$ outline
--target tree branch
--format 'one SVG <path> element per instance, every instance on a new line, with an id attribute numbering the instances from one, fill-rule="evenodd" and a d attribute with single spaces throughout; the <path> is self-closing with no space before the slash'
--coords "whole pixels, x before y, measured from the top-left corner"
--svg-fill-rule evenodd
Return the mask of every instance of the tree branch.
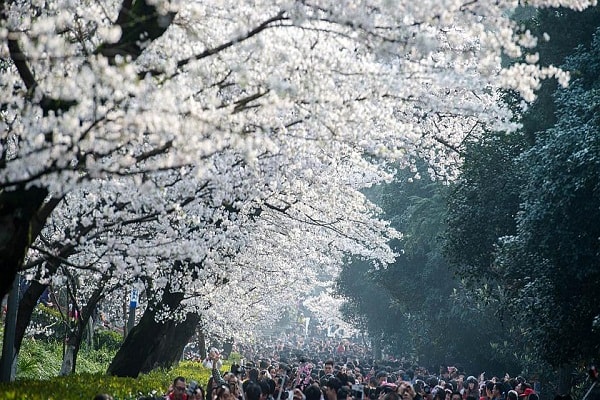
<path id="1" fill-rule="evenodd" d="M 242 42 L 256 35 L 269 27 L 273 22 L 287 20 L 284 16 L 285 11 L 281 11 L 274 16 L 266 20 L 253 29 L 238 37 L 230 41 L 213 48 L 208 49 L 201 53 L 186 59 L 181 60 L 177 63 L 178 69 L 188 64 L 192 61 L 199 60 L 208 57 L 228 48 L 233 46 L 234 44 Z"/>

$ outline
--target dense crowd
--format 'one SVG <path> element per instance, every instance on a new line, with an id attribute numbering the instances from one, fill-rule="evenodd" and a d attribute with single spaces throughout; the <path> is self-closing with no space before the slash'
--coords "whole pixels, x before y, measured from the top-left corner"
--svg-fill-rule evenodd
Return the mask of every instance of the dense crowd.
<path id="1" fill-rule="evenodd" d="M 233 364 L 230 371 L 222 375 L 219 369 L 220 363 L 218 351 L 212 349 L 204 363 L 214 371 L 205 390 L 193 382 L 186 385 L 185 379 L 181 377 L 176 378 L 166 397 L 170 399 L 197 400 L 539 400 L 538 395 L 530 383 L 521 377 L 513 378 L 508 377 L 485 379 L 484 373 L 478 377 L 465 375 L 454 367 L 446 367 L 439 375 L 433 374 L 422 368 L 414 370 L 394 370 L 389 366 L 378 370 L 374 366 L 364 367 L 359 360 L 342 362 L 328 359 L 323 362 L 301 357 L 296 361 L 291 363 L 266 359 L 246 362 L 242 364 Z"/>
<path id="2" fill-rule="evenodd" d="M 509 376 L 486 378 L 485 374 L 469 375 L 455 366 L 446 366 L 433 373 L 422 367 L 412 366 L 403 360 L 390 360 L 384 363 L 375 363 L 369 347 L 344 339 L 336 339 L 322 336 L 307 337 L 301 334 L 290 333 L 271 338 L 260 345 L 240 346 L 234 349 L 245 357 L 241 362 L 232 364 L 230 371 L 222 374 L 221 354 L 213 347 L 202 362 L 204 366 L 212 370 L 212 375 L 204 389 L 195 382 L 187 383 L 183 377 L 176 377 L 165 398 L 176 400 L 539 400 L 539 396 L 532 383 L 521 377 L 513 378 Z"/>

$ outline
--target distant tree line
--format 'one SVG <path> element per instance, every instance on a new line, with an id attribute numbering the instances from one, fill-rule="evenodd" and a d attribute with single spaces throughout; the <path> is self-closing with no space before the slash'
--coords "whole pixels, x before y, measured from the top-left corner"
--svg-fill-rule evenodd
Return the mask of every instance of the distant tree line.
<path id="1" fill-rule="evenodd" d="M 539 44 L 536 50 L 545 65 L 560 65 L 571 73 L 569 88 L 559 88 L 554 80 L 542 83 L 537 100 L 523 110 L 510 92 L 503 99 L 512 105 L 523 127 L 514 133 L 489 131 L 481 141 L 466 141 L 460 150 L 463 162 L 460 178 L 448 184 L 423 179 L 414 180 L 408 171 L 401 172 L 396 182 L 369 192 L 404 236 L 394 244 L 400 255 L 387 269 L 372 269 L 365 263 L 355 260 L 347 263 L 337 282 L 338 292 L 346 298 L 345 314 L 366 330 L 374 343 L 395 354 L 403 355 L 425 366 L 461 364 L 468 371 L 478 371 L 540 374 L 544 371 L 564 371 L 562 387 L 568 386 L 569 375 L 574 369 L 599 361 L 600 355 L 600 190 L 600 9 L 594 7 L 581 14 L 565 10 L 541 10 L 531 19 L 524 22 L 533 33 L 541 37 L 546 33 L 550 40 Z"/>

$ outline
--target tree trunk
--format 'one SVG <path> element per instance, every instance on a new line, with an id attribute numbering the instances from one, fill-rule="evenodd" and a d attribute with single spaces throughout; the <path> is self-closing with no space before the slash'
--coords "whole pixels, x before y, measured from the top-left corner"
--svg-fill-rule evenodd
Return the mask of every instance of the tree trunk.
<path id="1" fill-rule="evenodd" d="M 30 323 L 33 311 L 37 305 L 37 301 L 47 287 L 49 285 L 43 285 L 36 281 L 32 281 L 20 300 L 18 310 L 16 327 L 15 348 L 17 353 L 19 352 L 26 330 Z"/>
<path id="2" fill-rule="evenodd" d="M 15 350 L 15 333 L 16 319 L 18 304 L 20 278 L 17 276 L 14 281 L 6 305 L 6 314 L 3 325 L 4 325 L 2 348 L 2 358 L 0 361 L 0 381 L 5 382 L 11 382 L 15 379 L 16 373 L 17 354 Z"/>
<path id="3" fill-rule="evenodd" d="M 93 317 L 91 317 L 88 322 L 87 325 L 87 344 L 89 349 L 93 348 L 94 340 L 94 324 L 95 322 Z"/>
<path id="4" fill-rule="evenodd" d="M 123 377 L 136 377 L 141 373 L 146 373 L 158 367 L 168 368 L 181 359 L 181 355 L 185 346 L 193 335 L 200 320 L 200 315 L 188 313 L 185 321 L 180 323 L 171 320 L 158 322 L 155 321 L 156 309 L 148 307 L 137 324 L 126 337 L 125 341 L 113 359 L 108 369 L 107 374 Z M 183 293 L 164 293 L 162 304 L 166 305 L 172 310 L 176 308 L 183 298 Z"/>
<path id="5" fill-rule="evenodd" d="M 231 338 L 226 339 L 223 345 L 223 350 L 222 354 L 225 359 L 227 359 L 230 357 L 233 347 L 234 342 L 234 338 L 233 337 L 229 337 Z"/>
<path id="6" fill-rule="evenodd" d="M 0 190 L 0 225 L 2 229 L 0 233 L 0 301 L 9 292 L 16 275 L 22 264 L 27 250 L 39 233 L 45 221 L 38 218 L 48 192 L 46 189 L 33 187 L 28 189 L 19 189 L 12 191 Z"/>
<path id="7" fill-rule="evenodd" d="M 72 345 L 72 356 L 71 369 L 69 373 L 76 373 L 77 358 L 85 333 L 92 321 L 92 315 L 98 303 L 104 296 L 105 282 L 110 278 L 105 275 L 90 297 L 86 305 L 83 307 L 79 316 L 75 321 L 76 327 L 72 335 L 70 335 L 67 345 Z"/>
<path id="8" fill-rule="evenodd" d="M 32 187 L 28 189 L 17 189 L 13 191 L 0 190 L 0 240 L 0 303 L 10 290 L 17 273 L 22 267 L 26 252 L 42 230 L 49 215 L 62 199 L 52 198 L 45 202 L 48 192 L 45 188 Z M 15 329 L 14 357 L 15 361 L 22 341 L 22 333 L 20 339 Z M 9 355 L 4 354 L 4 345 L 3 353 L 0 359 L 1 366 L 4 362 L 3 358 Z M 29 323 L 30 314 L 25 329 Z"/>
<path id="9" fill-rule="evenodd" d="M 64 376 L 71 374 L 75 366 L 75 351 L 76 353 L 75 347 L 69 339 L 66 345 L 61 368 L 59 375 Z"/>
<path id="10" fill-rule="evenodd" d="M 198 339 L 199 343 L 198 344 L 198 348 L 201 358 L 204 359 L 207 357 L 206 340 L 203 329 L 198 332 Z"/>

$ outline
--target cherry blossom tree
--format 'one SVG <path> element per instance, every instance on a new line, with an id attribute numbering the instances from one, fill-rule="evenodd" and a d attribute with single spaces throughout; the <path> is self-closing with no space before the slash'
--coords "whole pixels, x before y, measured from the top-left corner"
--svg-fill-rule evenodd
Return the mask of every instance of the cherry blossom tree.
<path id="1" fill-rule="evenodd" d="M 0 3 L 1 65 L 0 219 L 7 230 L 0 238 L 1 296 L 6 294 L 16 272 L 28 265 L 42 268 L 31 276 L 61 281 L 74 268 L 84 281 L 110 275 L 127 287 L 136 280 L 165 307 L 164 295 L 179 293 L 172 306 L 154 309 L 154 320 L 180 309 L 184 315 L 201 312 L 212 320 L 219 320 L 217 303 L 227 309 L 224 299 L 245 297 L 249 306 L 237 308 L 240 320 L 259 311 L 260 288 L 298 284 L 316 268 L 335 267 L 348 252 L 383 266 L 394 258 L 386 242 L 396 234 L 378 216 L 378 211 L 359 191 L 392 177 L 386 161 L 414 169 L 416 158 L 428 159 L 431 176 L 453 179 L 462 141 L 487 129 L 514 129 L 510 112 L 498 102 L 498 88 L 513 88 L 530 101 L 541 79 L 553 76 L 565 85 L 569 76 L 554 67 L 538 67 L 534 49 L 537 39 L 509 19 L 518 2 L 404 1 L 304 1 L 278 0 L 193 2 L 134 0 L 21 2 L 17 0 Z M 592 1 L 537 1 L 527 2 L 533 6 L 587 7 Z M 502 54 L 525 59 L 507 68 L 500 67 Z M 81 291 L 83 305 L 92 292 Z"/>

